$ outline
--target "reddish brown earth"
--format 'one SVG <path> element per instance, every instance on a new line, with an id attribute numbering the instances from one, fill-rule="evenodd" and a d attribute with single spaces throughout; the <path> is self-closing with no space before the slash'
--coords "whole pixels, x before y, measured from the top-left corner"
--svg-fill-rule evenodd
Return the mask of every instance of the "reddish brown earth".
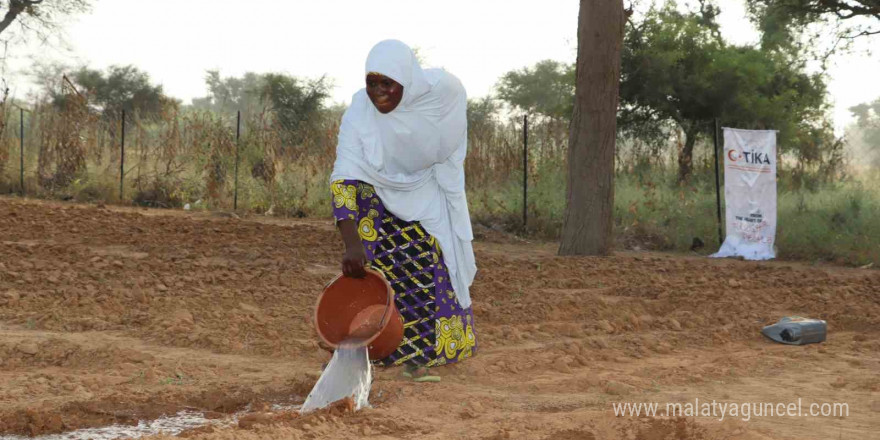
<path id="1" fill-rule="evenodd" d="M 325 438 L 626 439 L 795 439 L 880 438 L 880 275 L 878 271 L 781 262 L 759 263 L 646 253 L 622 253 L 606 258 L 556 258 L 552 244 L 529 243 L 484 230 L 475 246 L 480 270 L 473 287 L 479 354 L 463 364 L 434 369 L 443 382 L 418 384 L 404 380 L 396 369 L 378 370 L 371 395 L 372 408 L 354 413 L 343 405 L 308 416 L 269 411 L 269 403 L 300 403 L 330 356 L 318 348 L 310 320 L 314 300 L 324 284 L 336 274 L 341 247 L 330 220 L 288 221 L 190 213 L 73 205 L 0 198 L 0 434 L 43 434 L 158 417 L 188 407 L 218 418 L 250 406 L 251 411 L 236 427 L 196 429 L 183 434 L 188 438 L 321 439 Z M 612 402 L 692 402 L 696 399 L 740 404 L 746 402 L 846 402 L 850 408 L 848 417 L 754 417 L 748 422 L 731 417 L 614 417 Z M 828 320 L 829 336 L 824 344 L 799 347 L 776 345 L 762 338 L 759 329 L 783 316 L 796 314 Z"/>

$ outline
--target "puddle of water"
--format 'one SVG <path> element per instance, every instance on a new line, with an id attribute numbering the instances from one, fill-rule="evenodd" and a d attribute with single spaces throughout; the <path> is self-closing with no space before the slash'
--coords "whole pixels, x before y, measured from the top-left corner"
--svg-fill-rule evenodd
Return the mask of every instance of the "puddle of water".
<path id="1" fill-rule="evenodd" d="M 366 347 L 355 347 L 350 343 L 343 343 L 336 351 L 303 405 L 276 404 L 271 407 L 271 411 L 298 411 L 303 414 L 325 407 L 331 403 L 349 397 L 353 398 L 356 411 L 369 406 L 368 400 L 372 379 L 371 365 Z M 186 430 L 209 425 L 217 427 L 225 427 L 237 424 L 240 417 L 251 412 L 249 406 L 242 411 L 222 419 L 207 419 L 201 411 L 183 410 L 172 416 L 165 416 L 149 421 L 139 421 L 137 425 L 113 425 L 96 428 L 87 428 L 63 433 L 29 437 L 14 435 L 0 435 L 0 440 L 114 440 L 122 438 L 137 438 L 157 434 L 176 435 Z"/>
<path id="2" fill-rule="evenodd" d="M 29 437 L 13 435 L 0 435 L 0 440 L 100 440 L 133 439 L 157 434 L 176 435 L 186 430 L 211 425 L 217 427 L 226 427 L 236 425 L 240 417 L 251 412 L 249 404 L 245 409 L 228 417 L 217 419 L 207 419 L 202 412 L 187 410 L 181 411 L 172 416 L 166 416 L 150 421 L 139 421 L 138 425 L 113 425 L 97 428 L 88 428 L 62 433 Z M 301 405 L 279 404 L 273 404 L 270 409 L 275 412 L 300 410 Z"/>
<path id="3" fill-rule="evenodd" d="M 213 425 L 224 426 L 233 422 L 229 419 L 222 419 L 210 420 L 205 418 L 203 413 L 185 410 L 171 416 L 166 416 L 150 421 L 141 421 L 136 425 L 113 425 L 97 428 L 89 428 L 57 434 L 44 435 L 35 437 L 13 436 L 0 436 L 0 440 L 113 440 L 121 438 L 135 438 L 162 433 L 170 435 L 176 435 L 185 430 L 207 425 Z"/>
<path id="4" fill-rule="evenodd" d="M 355 403 L 355 410 L 359 410 L 369 405 L 368 399 L 371 386 L 371 365 L 368 358 L 367 347 L 355 347 L 347 341 L 341 344 L 334 353 L 329 363 L 302 406 L 301 413 L 305 413 L 326 407 L 329 404 L 347 397 L 352 397 Z"/>

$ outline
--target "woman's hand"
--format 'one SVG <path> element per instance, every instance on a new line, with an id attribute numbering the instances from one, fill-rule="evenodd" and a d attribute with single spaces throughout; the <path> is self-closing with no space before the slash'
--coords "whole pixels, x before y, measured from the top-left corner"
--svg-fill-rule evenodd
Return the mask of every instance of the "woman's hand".
<path id="1" fill-rule="evenodd" d="M 342 260 L 342 271 L 344 276 L 356 278 L 362 278 L 366 276 L 365 267 L 367 263 L 367 257 L 362 243 L 357 231 L 355 221 L 353 220 L 343 220 L 336 223 L 342 236 L 346 251 Z"/>
<path id="2" fill-rule="evenodd" d="M 364 278 L 366 275 L 365 268 L 367 261 L 366 253 L 362 245 L 359 242 L 358 245 L 347 248 L 342 261 L 342 271 L 344 276 L 356 278 Z"/>

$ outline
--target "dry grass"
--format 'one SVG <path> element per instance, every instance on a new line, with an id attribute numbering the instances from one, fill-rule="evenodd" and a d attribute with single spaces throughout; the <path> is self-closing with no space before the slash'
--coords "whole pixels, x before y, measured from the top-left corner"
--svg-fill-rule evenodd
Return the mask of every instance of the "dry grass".
<path id="1" fill-rule="evenodd" d="M 238 150 L 237 209 L 256 214 L 305 217 L 330 215 L 327 185 L 335 154 L 340 109 L 325 110 L 309 122 L 299 145 L 289 145 L 285 140 L 290 139 L 268 111 L 242 115 L 241 136 L 236 144 L 236 116 L 172 108 L 153 120 L 130 116 L 126 120 L 124 197 L 119 199 L 121 120 L 99 116 L 73 101 L 62 107 L 40 102 L 25 114 L 25 188 L 28 196 L 173 208 L 189 203 L 193 208 L 229 210 L 236 204 L 236 145 Z M 471 126 L 466 167 L 469 200 L 474 221 L 488 227 L 551 239 L 558 238 L 564 209 L 567 123 L 548 119 L 530 122 L 528 228 L 522 227 L 523 135 L 521 118 Z M 687 251 L 696 236 L 707 244 L 706 252 L 714 246 L 716 231 L 711 149 L 704 145 L 695 156 L 695 179 L 685 187 L 675 184 L 673 164 L 676 142 L 660 149 L 625 139 L 618 150 L 615 221 L 620 246 Z M 866 176 L 823 183 L 817 178 L 805 182 L 804 172 L 784 171 L 780 177 L 779 255 L 792 258 L 836 261 L 851 264 L 880 263 L 880 231 L 875 220 L 880 214 L 880 194 L 874 189 L 878 179 Z M 19 193 L 19 112 L 10 111 L 4 100 L 0 136 L 0 193 Z"/>

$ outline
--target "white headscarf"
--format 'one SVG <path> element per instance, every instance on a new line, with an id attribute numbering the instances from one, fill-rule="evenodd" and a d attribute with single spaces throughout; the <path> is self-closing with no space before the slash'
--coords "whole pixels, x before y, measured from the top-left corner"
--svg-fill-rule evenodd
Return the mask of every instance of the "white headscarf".
<path id="1" fill-rule="evenodd" d="M 472 246 L 473 236 L 466 197 L 463 165 L 467 150 L 466 93 L 460 81 L 453 75 L 440 69 L 422 69 L 411 49 L 399 40 L 385 40 L 374 46 L 367 59 L 365 73 L 375 72 L 393 79 L 404 87 L 401 103 L 392 111 L 384 115 L 376 109 L 363 88 L 353 96 L 351 105 L 343 116 L 338 139 L 337 155 L 330 181 L 344 179 L 361 180 L 374 186 L 386 209 L 404 221 L 418 221 L 439 243 L 459 304 L 466 309 L 471 304 L 469 288 L 477 271 Z"/>

